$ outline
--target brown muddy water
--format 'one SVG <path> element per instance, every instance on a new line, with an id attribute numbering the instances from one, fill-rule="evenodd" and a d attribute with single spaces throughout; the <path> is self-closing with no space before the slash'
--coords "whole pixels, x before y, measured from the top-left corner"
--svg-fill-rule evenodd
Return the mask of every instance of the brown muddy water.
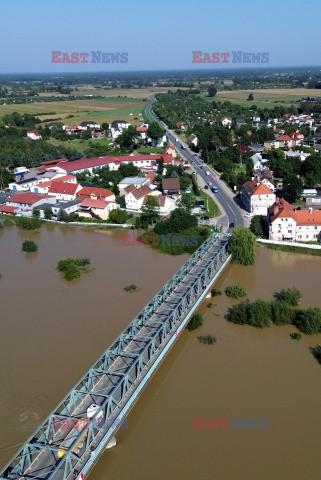
<path id="1" fill-rule="evenodd" d="M 236 302 L 223 295 L 215 299 L 216 307 L 208 309 L 206 300 L 200 309 L 206 320 L 198 332 L 184 332 L 145 390 L 128 417 L 128 428 L 118 432 L 118 447 L 105 452 L 90 475 L 91 480 L 125 479 L 144 480 L 216 479 L 220 480 L 285 479 L 313 480 L 319 478 L 321 368 L 308 349 L 321 343 L 321 335 L 303 338 L 300 342 L 292 341 L 288 335 L 296 329 L 290 326 L 274 327 L 262 330 L 230 324 L 223 318 L 228 308 Z M 0 366 L 1 398 L 0 423 L 0 466 L 4 465 L 20 446 L 135 315 L 187 258 L 161 255 L 145 247 L 122 247 L 120 231 L 97 232 L 71 227 L 50 227 L 42 228 L 38 235 L 19 231 L 13 227 L 0 232 L 0 294 L 1 304 Z M 259 298 L 268 300 L 283 287 L 295 286 L 303 292 L 302 306 L 321 306 L 321 258 L 278 252 L 259 247 L 257 265 L 250 267 L 228 266 L 214 286 L 223 290 L 230 283 L 240 282 L 248 289 L 250 301 Z M 96 269 L 70 284 L 64 281 L 56 271 L 57 260 L 64 256 L 88 256 Z M 230 429 L 193 429 L 193 417 L 230 419 Z M 232 429 L 234 417 L 245 419 L 268 419 L 268 429 Z M 40 252 L 26 255 L 20 251 L 24 239 L 36 239 Z M 202 346 L 196 339 L 201 332 L 216 335 L 217 343 L 213 346 Z M 142 290 L 132 294 L 124 293 L 123 287 L 132 283 L 138 284 Z"/>

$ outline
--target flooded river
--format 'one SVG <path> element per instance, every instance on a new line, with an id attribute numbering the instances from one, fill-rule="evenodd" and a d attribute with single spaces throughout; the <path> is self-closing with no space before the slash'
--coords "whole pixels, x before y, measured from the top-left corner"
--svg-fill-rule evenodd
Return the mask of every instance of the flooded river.
<path id="1" fill-rule="evenodd" d="M 208 309 L 205 301 L 201 308 L 206 320 L 198 332 L 184 332 L 145 390 L 128 417 L 128 428 L 118 432 L 119 445 L 103 455 L 90 476 L 91 480 L 123 479 L 140 480 L 216 479 L 220 480 L 319 479 L 321 368 L 308 349 L 321 343 L 321 336 L 305 337 L 299 342 L 292 341 L 288 334 L 295 330 L 292 326 L 273 327 L 262 330 L 231 324 L 224 319 L 224 314 L 234 302 L 223 295 L 215 299 L 216 307 Z M 122 247 L 120 231 L 97 232 L 71 227 L 50 227 L 43 228 L 38 235 L 22 232 L 13 227 L 0 232 L 0 294 L 1 304 L 0 366 L 1 396 L 0 425 L 0 465 L 4 465 L 26 439 L 135 315 L 187 258 L 161 255 L 145 247 Z M 229 283 L 240 282 L 248 289 L 250 301 L 259 298 L 270 300 L 279 289 L 295 285 L 303 294 L 303 306 L 321 306 L 321 258 L 277 252 L 259 247 L 257 265 L 250 267 L 228 266 L 214 286 L 223 290 Z M 70 284 L 64 281 L 56 270 L 57 260 L 64 256 L 88 256 L 96 269 Z M 193 429 L 193 417 L 230 419 L 230 429 L 204 430 Z M 232 429 L 234 417 L 246 419 L 268 419 L 268 429 Z M 26 238 L 38 242 L 39 253 L 26 255 L 21 252 L 21 244 Z M 196 338 L 201 332 L 216 335 L 217 343 L 212 347 L 200 345 Z M 138 292 L 130 294 L 123 291 L 123 287 L 133 282 L 142 287 Z"/>

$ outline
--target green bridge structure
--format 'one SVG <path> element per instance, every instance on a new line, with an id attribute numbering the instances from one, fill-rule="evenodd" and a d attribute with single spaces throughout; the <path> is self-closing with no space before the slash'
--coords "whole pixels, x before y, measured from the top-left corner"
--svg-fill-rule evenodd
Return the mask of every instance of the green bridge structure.
<path id="1" fill-rule="evenodd" d="M 148 303 L 57 406 L 0 472 L 0 480 L 66 480 L 81 479 L 87 476 L 99 457 L 114 438 L 116 432 L 125 420 L 128 413 L 139 397 L 142 391 L 177 339 L 217 278 L 230 260 L 229 245 L 231 234 L 213 233 L 194 253 L 152 299 Z M 96 407 L 94 415 L 88 419 L 87 410 L 93 403 Z M 75 427 L 78 421 L 84 421 L 79 431 Z M 63 441 L 69 447 L 62 451 Z"/>

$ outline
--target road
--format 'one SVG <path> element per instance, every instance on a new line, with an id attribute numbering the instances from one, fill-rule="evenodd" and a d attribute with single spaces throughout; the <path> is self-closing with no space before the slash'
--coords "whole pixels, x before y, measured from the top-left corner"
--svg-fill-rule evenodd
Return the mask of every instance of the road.
<path id="1" fill-rule="evenodd" d="M 205 192 L 209 195 L 211 195 L 221 210 L 222 214 L 218 219 L 214 219 L 214 223 L 221 225 L 225 231 L 230 232 L 237 226 L 244 226 L 244 216 L 247 212 L 243 208 L 238 205 L 234 194 L 224 182 L 218 178 L 214 171 L 199 158 L 199 155 L 196 156 L 194 152 L 190 150 L 186 144 L 171 130 L 167 127 L 165 123 L 157 119 L 152 111 L 152 106 L 155 101 L 155 96 L 151 97 L 151 102 L 146 108 L 146 115 L 149 120 L 158 122 L 165 129 L 167 137 L 181 155 L 188 161 L 192 168 L 197 174 L 200 186 L 202 187 L 211 183 L 213 187 L 218 187 L 219 191 L 215 194 L 209 189 Z M 206 174 L 207 171 L 209 175 Z"/>

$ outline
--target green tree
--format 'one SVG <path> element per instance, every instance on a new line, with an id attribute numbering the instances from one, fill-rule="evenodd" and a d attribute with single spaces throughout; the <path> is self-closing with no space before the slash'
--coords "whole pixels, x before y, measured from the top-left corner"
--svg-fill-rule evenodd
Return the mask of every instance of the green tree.
<path id="1" fill-rule="evenodd" d="M 296 315 L 295 323 L 298 329 L 302 332 L 308 335 L 315 334 L 321 332 L 321 310 L 316 307 L 314 308 L 310 308 L 306 310 L 297 310 Z"/>
<path id="2" fill-rule="evenodd" d="M 28 240 L 27 240 L 23 242 L 22 247 L 22 251 L 25 252 L 37 252 L 38 250 L 37 244 L 35 242 Z"/>
<path id="3" fill-rule="evenodd" d="M 142 208 L 141 221 L 144 226 L 147 225 L 152 225 L 158 220 L 159 216 L 159 206 L 158 202 L 154 196 L 147 195 L 146 203 Z"/>
<path id="4" fill-rule="evenodd" d="M 262 228 L 262 224 L 261 217 L 262 216 L 256 215 L 251 219 L 250 229 L 253 234 L 257 237 L 261 236 L 263 232 Z"/>
<path id="5" fill-rule="evenodd" d="M 152 122 L 149 126 L 147 133 L 148 137 L 150 137 L 154 142 L 156 146 L 158 139 L 162 138 L 164 134 L 164 130 L 160 127 L 158 123 L 154 122 Z"/>
<path id="6" fill-rule="evenodd" d="M 3 189 L 8 187 L 9 183 L 14 182 L 15 180 L 15 179 L 14 175 L 13 175 L 5 169 L 4 168 L 0 168 L 0 189 Z"/>
<path id="7" fill-rule="evenodd" d="M 303 189 L 303 184 L 300 178 L 293 174 L 289 174 L 283 181 L 283 195 L 286 201 L 290 203 L 295 203 L 299 198 L 302 193 Z"/>
<path id="8" fill-rule="evenodd" d="M 45 207 L 44 210 L 44 215 L 45 219 L 49 219 L 49 221 L 52 217 L 53 213 L 51 207 Z"/>
<path id="9" fill-rule="evenodd" d="M 200 327 L 203 323 L 203 319 L 201 314 L 197 313 L 194 315 L 193 315 L 186 328 L 191 331 L 195 330 Z"/>
<path id="10" fill-rule="evenodd" d="M 247 290 L 240 284 L 232 284 L 228 286 L 227 287 L 225 291 L 225 292 L 228 297 L 236 299 L 247 295 Z"/>
<path id="11" fill-rule="evenodd" d="M 32 212 L 33 217 L 35 218 L 39 218 L 40 216 L 40 210 L 36 208 L 34 208 Z"/>
<path id="12" fill-rule="evenodd" d="M 290 305 L 284 301 L 281 301 L 277 300 L 271 303 L 273 323 L 277 324 L 275 325 L 291 324 L 294 322 L 295 316 L 295 309 Z"/>
<path id="13" fill-rule="evenodd" d="M 294 287 L 286 289 L 282 289 L 278 295 L 279 300 L 284 302 L 292 306 L 298 306 L 302 298 L 302 293 L 295 287 Z"/>
<path id="14" fill-rule="evenodd" d="M 186 212 L 190 213 L 190 211 L 194 208 L 196 204 L 196 200 L 195 197 L 190 194 L 186 193 L 188 194 L 183 193 L 180 198 L 178 204 L 179 207 L 184 209 Z"/>
<path id="15" fill-rule="evenodd" d="M 248 96 L 247 100 L 249 101 L 253 101 L 254 100 L 254 96 L 253 93 L 250 93 Z"/>
<path id="16" fill-rule="evenodd" d="M 272 322 L 272 315 L 271 304 L 262 300 L 257 300 L 252 303 L 248 305 L 247 314 L 248 324 L 257 327 L 262 328 L 266 326 L 270 326 Z"/>
<path id="17" fill-rule="evenodd" d="M 110 212 L 109 216 L 109 220 L 110 220 L 115 223 L 120 224 L 125 223 L 127 219 L 128 216 L 126 211 L 124 210 L 118 209 L 114 209 Z"/>
<path id="18" fill-rule="evenodd" d="M 251 265 L 255 263 L 256 256 L 255 249 L 256 239 L 255 235 L 246 228 L 238 226 L 234 229 L 231 240 L 230 245 L 230 251 L 232 255 L 232 259 L 233 263 L 245 265 Z"/>
<path id="19" fill-rule="evenodd" d="M 208 96 L 211 97 L 215 97 L 216 93 L 217 93 L 217 90 L 215 86 L 214 85 L 210 85 L 208 88 Z"/>
<path id="20" fill-rule="evenodd" d="M 61 208 L 58 212 L 57 216 L 57 220 L 60 221 L 66 221 L 66 220 L 68 216 L 66 212 L 62 209 Z"/>

